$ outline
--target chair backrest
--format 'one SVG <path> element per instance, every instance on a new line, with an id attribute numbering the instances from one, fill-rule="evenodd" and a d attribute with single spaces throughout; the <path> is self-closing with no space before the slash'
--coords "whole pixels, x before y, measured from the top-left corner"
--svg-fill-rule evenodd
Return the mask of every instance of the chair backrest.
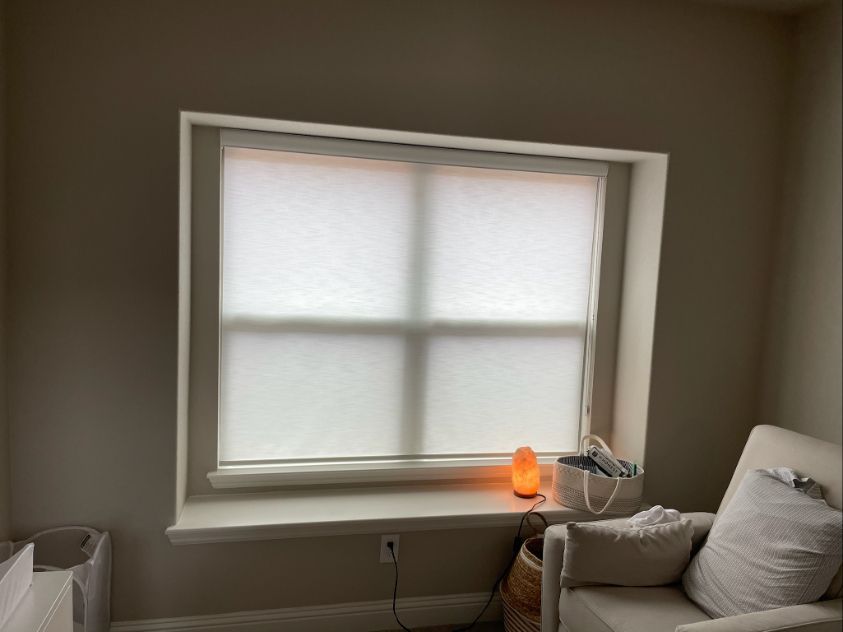
<path id="1" fill-rule="evenodd" d="M 718 514 L 725 508 L 748 470 L 782 466 L 792 468 L 802 476 L 809 476 L 819 483 L 826 501 L 830 506 L 839 509 L 843 506 L 843 453 L 840 445 L 824 441 L 774 426 L 766 425 L 759 425 L 752 430 L 729 485 L 718 510 Z M 838 596 L 843 588 L 843 578 L 839 570 L 825 596 L 831 597 Z"/>
<path id="2" fill-rule="evenodd" d="M 830 506 L 840 509 L 843 504 L 843 453 L 840 445 L 824 441 L 771 425 L 760 425 L 753 428 L 719 508 L 718 514 L 724 509 L 733 496 L 747 470 L 782 466 L 792 468 L 801 475 L 811 477 L 821 485 L 824 498 Z"/>

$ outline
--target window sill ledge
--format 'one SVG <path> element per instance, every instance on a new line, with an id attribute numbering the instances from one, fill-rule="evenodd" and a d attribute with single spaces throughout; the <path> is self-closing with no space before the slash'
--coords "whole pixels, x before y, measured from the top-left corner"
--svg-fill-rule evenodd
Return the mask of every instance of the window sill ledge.
<path id="1" fill-rule="evenodd" d="M 172 544 L 178 545 L 377 533 L 485 527 L 517 527 L 522 515 L 539 499 L 522 499 L 513 495 L 511 485 L 495 483 L 466 485 L 429 485 L 295 491 L 195 496 L 188 498 L 176 523 L 165 531 Z M 596 519 L 593 515 L 559 505 L 551 498 L 549 485 L 541 490 L 549 497 L 538 509 L 551 524 Z"/>

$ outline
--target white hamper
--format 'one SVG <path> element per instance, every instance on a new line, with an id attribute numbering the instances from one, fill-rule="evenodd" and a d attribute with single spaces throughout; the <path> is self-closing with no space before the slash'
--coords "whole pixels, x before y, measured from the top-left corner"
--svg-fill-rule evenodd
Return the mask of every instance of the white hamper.
<path id="1" fill-rule="evenodd" d="M 73 577 L 73 609 L 74 631 L 79 632 L 109 632 L 110 622 L 111 542 L 109 533 L 82 526 L 67 526 L 42 531 L 23 541 L 12 543 L 12 553 L 16 552 L 31 542 L 34 546 L 34 571 L 71 570 Z"/>

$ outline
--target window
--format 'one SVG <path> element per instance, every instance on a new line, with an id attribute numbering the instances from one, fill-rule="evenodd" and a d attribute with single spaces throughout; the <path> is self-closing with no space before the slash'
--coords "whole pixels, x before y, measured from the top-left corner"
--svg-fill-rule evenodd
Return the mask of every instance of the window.
<path id="1" fill-rule="evenodd" d="M 370 469 L 450 463 L 473 464 L 497 463 L 525 443 L 546 456 L 574 450 L 589 411 L 596 285 L 606 164 L 545 157 L 301 136 L 224 130 L 222 136 L 218 465 L 221 469 L 255 466 Z"/>

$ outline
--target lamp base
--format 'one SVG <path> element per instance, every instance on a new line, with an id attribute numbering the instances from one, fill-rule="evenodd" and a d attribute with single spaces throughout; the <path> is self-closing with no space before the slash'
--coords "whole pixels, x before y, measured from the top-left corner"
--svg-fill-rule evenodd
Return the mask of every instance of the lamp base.
<path id="1" fill-rule="evenodd" d="M 513 493 L 516 496 L 520 498 L 527 498 L 525 499 L 535 498 L 537 495 L 537 493 L 529 494 L 524 494 L 514 490 Z"/>

